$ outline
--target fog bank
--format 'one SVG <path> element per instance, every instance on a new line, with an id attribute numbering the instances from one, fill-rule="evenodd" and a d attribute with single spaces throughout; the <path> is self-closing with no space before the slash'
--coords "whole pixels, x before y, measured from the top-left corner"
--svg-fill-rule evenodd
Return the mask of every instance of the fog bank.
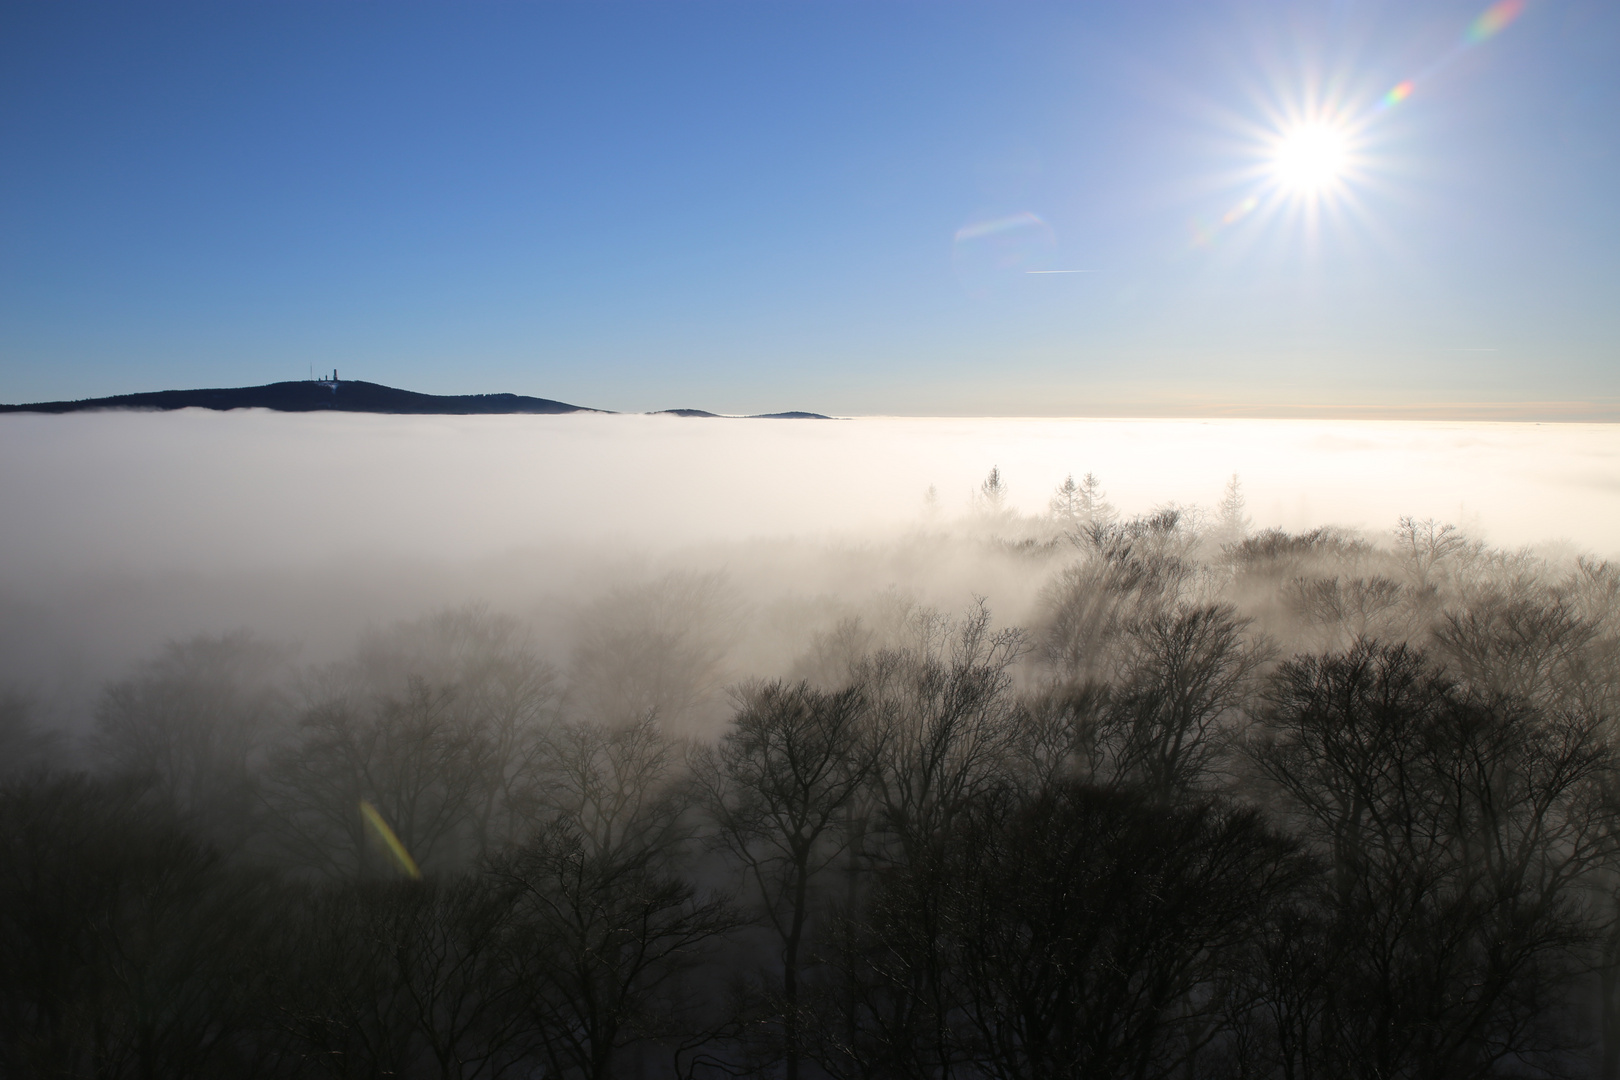
<path id="1" fill-rule="evenodd" d="M 192 411 L 7 417 L 0 421 L 0 545 L 8 578 L 94 572 L 239 571 L 382 556 L 464 561 L 538 544 L 611 541 L 633 548 L 761 536 L 854 535 L 915 524 L 931 484 L 945 513 L 959 513 L 989 467 L 1002 469 L 1014 508 L 1037 513 L 1066 474 L 1096 473 L 1123 514 L 1168 502 L 1210 504 L 1230 474 L 1240 473 L 1256 523 L 1294 529 L 1329 523 L 1382 530 L 1401 514 L 1452 520 L 1499 547 L 1565 539 L 1603 554 L 1620 550 L 1620 426 L 1412 422 L 945 419 L 862 418 L 836 421 L 749 421 L 630 416 L 405 417 Z"/>
<path id="2" fill-rule="evenodd" d="M 968 515 L 973 494 L 992 466 L 1006 479 L 1010 509 L 1038 516 L 1065 475 L 1093 472 L 1126 517 L 1169 503 L 1212 507 L 1232 473 L 1240 475 L 1254 526 L 1299 530 L 1330 523 L 1385 534 L 1401 515 L 1455 522 L 1470 535 L 1501 547 L 1560 542 L 1607 557 L 1620 550 L 1620 426 L 1404 422 L 929 419 L 766 421 L 629 416 L 411 417 L 187 411 L 0 417 L 0 676 L 74 712 L 98 682 L 172 638 L 244 627 L 325 654 L 345 648 L 359 629 L 474 600 L 520 616 L 563 651 L 581 608 L 615 587 L 673 571 L 722 574 L 750 625 L 794 627 L 798 642 L 849 604 L 891 587 L 949 610 L 987 594 L 1003 618 L 1020 621 L 1052 568 L 915 539 Z M 737 667 L 757 670 L 794 643 L 751 634 Z"/>

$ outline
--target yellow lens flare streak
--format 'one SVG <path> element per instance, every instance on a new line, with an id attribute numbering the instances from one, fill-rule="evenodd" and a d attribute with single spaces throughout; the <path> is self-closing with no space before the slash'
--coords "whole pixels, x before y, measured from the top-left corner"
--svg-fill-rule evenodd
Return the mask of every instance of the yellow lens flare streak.
<path id="1" fill-rule="evenodd" d="M 414 880 L 420 880 L 421 874 L 415 861 L 381 814 L 368 800 L 360 800 L 359 807 L 362 819 L 382 842 L 387 851 L 393 856 L 401 870 Z"/>

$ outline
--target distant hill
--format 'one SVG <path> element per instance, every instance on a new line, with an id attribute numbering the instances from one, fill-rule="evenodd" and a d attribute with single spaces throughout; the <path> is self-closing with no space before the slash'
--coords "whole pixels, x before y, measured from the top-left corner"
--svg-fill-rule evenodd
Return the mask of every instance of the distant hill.
<path id="1" fill-rule="evenodd" d="M 114 397 L 0 406 L 0 412 L 63 413 L 98 410 L 173 410 L 189 408 L 220 410 L 259 408 L 288 412 L 332 411 L 395 414 L 471 415 L 476 414 L 552 414 L 599 411 L 557 401 L 506 393 L 471 395 L 434 395 L 408 391 L 362 381 L 313 380 L 274 383 L 256 387 L 165 391 L 119 395 Z"/>
<path id="2" fill-rule="evenodd" d="M 555 414 L 603 411 L 557 401 L 507 393 L 468 395 L 434 395 L 403 390 L 363 381 L 338 380 L 334 378 L 273 383 L 256 387 L 160 391 L 89 399 L 0 406 L 0 413 L 63 413 L 103 410 L 168 411 L 194 407 L 220 411 L 255 408 L 287 412 L 323 411 L 422 415 Z M 829 419 L 821 414 L 794 411 L 761 415 L 753 418 L 788 419 Z M 703 410 L 677 409 L 666 413 L 688 417 L 719 417 Z"/>
<path id="3" fill-rule="evenodd" d="M 831 419 L 831 417 L 817 413 L 801 411 L 795 411 L 739 416 L 712 413 L 704 410 L 683 408 L 656 411 L 647 415 L 670 415 L 689 418 L 748 419 Z"/>

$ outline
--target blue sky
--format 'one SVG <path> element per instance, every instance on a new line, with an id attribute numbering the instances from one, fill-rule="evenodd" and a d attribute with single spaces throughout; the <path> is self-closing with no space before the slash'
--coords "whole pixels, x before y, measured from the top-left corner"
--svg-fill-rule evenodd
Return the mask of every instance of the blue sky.
<path id="1" fill-rule="evenodd" d="M 727 411 L 803 408 L 847 414 L 1159 415 L 1336 413 L 1620 417 L 1620 5 L 1582 0 L 1530 0 L 1493 33 L 1469 35 L 1485 3 L 872 3 L 250 3 L 0 5 L 0 401 L 23 401 L 303 378 L 313 369 L 432 392 L 517 391 L 623 411 L 688 406 Z M 1305 125 L 1344 140 L 1333 175 L 1310 192 L 1288 186 L 1273 167 L 1279 141 Z M 1409 78 L 1410 96 L 1384 109 L 1379 98 Z"/>

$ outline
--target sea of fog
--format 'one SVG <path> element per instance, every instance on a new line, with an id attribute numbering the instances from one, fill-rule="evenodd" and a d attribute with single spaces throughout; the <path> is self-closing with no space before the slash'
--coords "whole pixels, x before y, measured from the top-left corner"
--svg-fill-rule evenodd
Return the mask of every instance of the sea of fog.
<path id="1" fill-rule="evenodd" d="M 1298 530 L 1328 523 L 1386 534 L 1402 515 L 1448 521 L 1493 545 L 1620 555 L 1620 425 L 1437 422 L 860 418 L 820 422 L 610 415 L 421 417 L 193 411 L 0 416 L 0 678 L 62 700 L 174 637 L 243 627 L 330 650 L 370 623 L 414 616 L 433 606 L 478 600 L 560 629 L 583 598 L 672 565 L 730 576 L 742 596 L 845 593 L 899 586 L 946 604 L 986 592 L 1016 616 L 1035 586 L 998 579 L 994 567 L 915 565 L 923 557 L 900 541 L 971 513 L 973 494 L 992 467 L 1001 470 L 1014 510 L 1039 514 L 1064 476 L 1092 472 L 1125 516 L 1168 504 L 1214 507 L 1235 472 L 1255 526 Z"/>

